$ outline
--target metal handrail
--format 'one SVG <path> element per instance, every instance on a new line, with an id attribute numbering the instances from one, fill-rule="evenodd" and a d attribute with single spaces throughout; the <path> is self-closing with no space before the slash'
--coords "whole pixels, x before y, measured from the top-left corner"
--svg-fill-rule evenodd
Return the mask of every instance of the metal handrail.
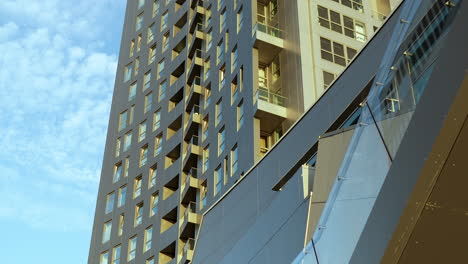
<path id="1" fill-rule="evenodd" d="M 264 87 L 258 87 L 258 89 L 256 92 L 256 98 L 267 102 L 281 106 L 286 106 L 286 102 L 287 98 L 277 93 L 271 92 L 268 88 Z"/>

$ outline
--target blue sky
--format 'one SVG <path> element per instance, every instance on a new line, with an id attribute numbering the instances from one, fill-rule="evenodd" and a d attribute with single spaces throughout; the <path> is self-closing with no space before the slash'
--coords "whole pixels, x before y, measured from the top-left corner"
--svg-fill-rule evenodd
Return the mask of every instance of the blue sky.
<path id="1" fill-rule="evenodd" d="M 125 8 L 126 0 L 0 0 L 0 222 L 0 252 L 2 263 L 15 264 L 37 263 L 42 264 L 86 264 L 88 252 L 111 100 Z"/>

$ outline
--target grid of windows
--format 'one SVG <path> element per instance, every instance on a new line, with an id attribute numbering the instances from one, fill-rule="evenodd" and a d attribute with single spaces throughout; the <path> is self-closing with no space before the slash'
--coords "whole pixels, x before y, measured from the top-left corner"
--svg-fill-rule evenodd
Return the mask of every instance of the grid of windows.
<path id="1" fill-rule="evenodd" d="M 322 6 L 318 6 L 319 24 L 323 27 L 327 28 L 344 35 L 357 40 L 364 43 L 367 39 L 366 35 L 365 24 L 361 22 L 349 17 Z"/>
<path id="2" fill-rule="evenodd" d="M 323 37 L 320 37 L 321 55 L 322 59 L 324 59 L 342 66 L 346 66 L 347 63 L 356 55 L 357 51 L 354 49 L 347 47 L 342 44 L 332 41 Z"/>
<path id="3" fill-rule="evenodd" d="M 362 13 L 364 12 L 363 1 L 361 0 L 331 0 L 338 3 L 340 3 L 343 5 L 358 11 Z"/>

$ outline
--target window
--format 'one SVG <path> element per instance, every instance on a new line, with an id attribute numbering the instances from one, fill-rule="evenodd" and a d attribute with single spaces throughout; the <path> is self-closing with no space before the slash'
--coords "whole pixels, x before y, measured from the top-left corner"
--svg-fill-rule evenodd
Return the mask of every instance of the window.
<path id="1" fill-rule="evenodd" d="M 225 146 L 225 131 L 224 127 L 222 127 L 218 134 L 218 155 L 221 155 L 224 150 Z"/>
<path id="2" fill-rule="evenodd" d="M 221 124 L 222 118 L 222 100 L 219 100 L 217 104 L 216 105 L 216 127 L 220 122 Z"/>
<path id="3" fill-rule="evenodd" d="M 156 185 L 157 175 L 157 166 L 152 166 L 154 167 L 150 168 L 149 175 L 149 179 L 148 184 L 149 188 L 150 188 Z"/>
<path id="4" fill-rule="evenodd" d="M 151 196 L 151 205 L 150 216 L 151 216 L 155 215 L 158 211 L 158 209 L 159 197 L 157 193 L 156 193 Z"/>
<path id="5" fill-rule="evenodd" d="M 127 177 L 128 175 L 129 168 L 130 164 L 129 158 L 128 156 L 125 160 L 125 166 L 124 173 L 124 177 Z"/>
<path id="6" fill-rule="evenodd" d="M 322 37 L 320 38 L 321 50 L 321 55 L 322 59 L 324 59 L 342 66 L 346 66 L 347 63 L 356 55 L 357 51 L 353 49 L 345 46 L 339 43 L 330 40 Z M 346 55 L 345 53 L 346 50 Z"/>
<path id="7" fill-rule="evenodd" d="M 155 264 L 155 260 L 154 257 L 152 257 L 146 261 L 146 264 Z"/>
<path id="8" fill-rule="evenodd" d="M 318 6 L 319 24 L 323 27 L 327 28 L 344 35 L 357 40 L 364 43 L 367 39 L 365 29 L 365 24 L 347 16 L 342 15 L 339 13 L 321 6 Z"/>
<path id="9" fill-rule="evenodd" d="M 168 48 L 170 43 L 169 40 L 169 31 L 167 32 L 163 35 L 163 43 L 162 41 L 163 48 L 162 52 L 166 51 Z"/>
<path id="10" fill-rule="evenodd" d="M 206 206 L 207 202 L 207 182 L 206 180 L 201 184 L 200 195 L 200 199 L 201 203 L 200 206 L 200 210 L 204 207 Z"/>
<path id="11" fill-rule="evenodd" d="M 118 182 L 116 181 L 120 180 L 122 171 L 122 167 L 121 163 L 119 163 L 114 166 L 113 183 Z"/>
<path id="12" fill-rule="evenodd" d="M 238 12 L 237 15 L 237 33 L 239 33 L 243 25 L 243 11 L 242 7 L 241 7 Z"/>
<path id="13" fill-rule="evenodd" d="M 148 149 L 147 145 L 143 147 L 142 147 L 140 151 L 140 167 L 145 166 L 147 162 L 148 153 Z"/>
<path id="14" fill-rule="evenodd" d="M 327 89 L 334 80 L 335 76 L 334 74 L 326 71 L 323 71 L 323 77 L 324 85 L 324 89 Z"/>
<path id="15" fill-rule="evenodd" d="M 203 154 L 203 171 L 206 172 L 209 168 L 209 147 L 208 145 L 205 149 L 204 147 Z"/>
<path id="16" fill-rule="evenodd" d="M 205 108 L 210 105 L 211 101 L 211 83 L 206 86 L 204 92 L 205 90 L 205 97 L 204 95 L 205 101 Z"/>
<path id="17" fill-rule="evenodd" d="M 108 264 L 109 254 L 109 252 L 105 251 L 107 252 L 105 252 L 100 255 L 100 259 L 99 264 Z"/>
<path id="18" fill-rule="evenodd" d="M 108 194 L 106 198 L 106 202 L 105 213 L 107 214 L 112 212 L 114 207 L 115 193 L 113 192 L 109 194 Z"/>
<path id="19" fill-rule="evenodd" d="M 144 80 L 143 91 L 145 91 L 145 90 L 150 88 L 151 84 L 151 72 L 149 71 L 144 74 Z"/>
<path id="20" fill-rule="evenodd" d="M 164 72 L 165 66 L 165 61 L 164 59 L 162 60 L 158 63 L 158 78 L 161 78 Z"/>
<path id="21" fill-rule="evenodd" d="M 223 63 L 224 55 L 225 48 L 224 43 L 222 39 L 218 44 L 217 49 L 217 64 L 221 63 L 222 61 Z"/>
<path id="22" fill-rule="evenodd" d="M 126 109 L 125 111 L 120 114 L 119 119 L 119 131 L 120 131 L 126 128 L 127 122 L 128 113 Z"/>
<path id="23" fill-rule="evenodd" d="M 132 75 L 133 69 L 133 64 L 131 63 L 127 65 L 126 64 L 124 71 L 124 82 L 126 82 L 130 80 Z"/>
<path id="24" fill-rule="evenodd" d="M 134 76 L 137 76 L 139 71 L 139 58 L 138 56 L 135 60 L 135 63 Z"/>
<path id="25" fill-rule="evenodd" d="M 135 212 L 134 225 L 135 227 L 141 224 L 142 222 L 144 208 L 144 204 L 142 203 L 138 204 L 137 204 L 135 208 Z"/>
<path id="26" fill-rule="evenodd" d="M 140 196 L 141 194 L 142 182 L 142 178 L 141 176 L 137 176 L 139 177 L 135 178 L 134 183 L 134 192 L 133 197 L 134 199 Z"/>
<path id="27" fill-rule="evenodd" d="M 237 68 L 238 62 L 238 53 L 237 44 L 233 49 L 231 53 L 231 72 L 232 72 Z"/>
<path id="28" fill-rule="evenodd" d="M 124 146 L 123 150 L 124 152 L 128 150 L 130 148 L 132 139 L 132 131 L 129 131 L 129 132 L 125 134 L 124 139 Z"/>
<path id="29" fill-rule="evenodd" d="M 114 247 L 112 253 L 112 262 L 110 263 L 115 264 L 120 264 L 121 252 L 121 245 L 117 245 L 119 246 Z"/>
<path id="30" fill-rule="evenodd" d="M 152 248 L 152 227 L 150 227 L 145 230 L 144 239 L 144 247 L 143 252 L 145 252 Z"/>
<path id="31" fill-rule="evenodd" d="M 120 154 L 120 150 L 121 142 L 120 138 L 117 138 L 116 142 L 115 157 L 118 157 Z"/>
<path id="32" fill-rule="evenodd" d="M 156 44 L 154 44 L 154 45 L 150 47 L 149 51 L 148 60 L 148 64 L 154 63 L 154 62 L 156 58 Z"/>
<path id="33" fill-rule="evenodd" d="M 159 101 L 163 100 L 164 99 L 166 95 L 167 85 L 167 81 L 165 80 L 161 82 L 159 88 Z"/>
<path id="34" fill-rule="evenodd" d="M 211 47 L 212 45 L 213 33 L 212 29 L 210 29 L 207 34 L 206 37 L 206 51 L 208 51 Z"/>
<path id="35" fill-rule="evenodd" d="M 148 27 L 148 31 L 147 42 L 148 43 L 154 40 L 154 36 L 156 31 L 156 26 L 154 22 L 153 24 L 152 24 Z"/>
<path id="36" fill-rule="evenodd" d="M 161 114 L 160 110 L 158 110 L 154 113 L 153 120 L 153 131 L 157 130 L 160 126 L 161 118 Z"/>
<path id="37" fill-rule="evenodd" d="M 139 34 L 137 40 L 137 46 L 136 51 L 139 52 L 141 48 L 142 36 L 143 35 Z"/>
<path id="38" fill-rule="evenodd" d="M 271 63 L 272 77 L 272 81 L 274 82 L 278 80 L 281 76 L 280 69 L 280 63 L 279 56 L 276 56 Z"/>
<path id="39" fill-rule="evenodd" d="M 220 32 L 222 32 L 226 27 L 226 23 L 227 25 L 226 21 L 227 21 L 226 9 L 225 9 L 221 12 L 220 17 L 221 24 L 220 28 Z"/>
<path id="40" fill-rule="evenodd" d="M 160 7 L 160 5 L 159 0 L 154 0 L 153 4 L 152 15 L 154 18 L 155 16 L 159 11 Z"/>
<path id="41" fill-rule="evenodd" d="M 237 172 L 238 168 L 238 149 L 236 144 L 233 149 L 231 151 L 231 176 L 232 176 Z"/>
<path id="42" fill-rule="evenodd" d="M 136 81 L 135 83 L 134 83 L 129 86 L 129 92 L 128 101 L 130 101 L 134 99 L 136 95 L 137 85 Z"/>
<path id="43" fill-rule="evenodd" d="M 142 6 L 145 4 L 145 0 L 138 0 L 138 8 L 144 7 Z"/>
<path id="44" fill-rule="evenodd" d="M 129 118 L 128 123 L 131 124 L 132 124 L 133 120 L 134 112 L 135 105 L 132 105 L 130 108 L 129 114 Z"/>
<path id="45" fill-rule="evenodd" d="M 161 142 L 162 138 L 162 134 L 159 135 L 155 137 L 154 155 L 155 156 L 159 155 L 160 154 L 162 150 L 162 146 Z"/>
<path id="46" fill-rule="evenodd" d="M 151 92 L 145 96 L 144 107 L 144 113 L 145 113 L 151 110 L 152 104 L 152 94 Z"/>
<path id="47" fill-rule="evenodd" d="M 232 80 L 231 85 L 231 104 L 232 104 L 236 101 L 239 96 L 239 91 L 237 83 L 237 76 Z"/>
<path id="48" fill-rule="evenodd" d="M 145 139 L 146 135 L 146 131 L 147 129 L 146 125 L 146 121 L 142 122 L 139 126 L 139 134 L 138 141 L 140 142 Z"/>
<path id="49" fill-rule="evenodd" d="M 143 22 L 143 13 L 142 13 L 138 15 L 136 19 L 136 23 L 135 27 L 136 31 L 140 30 L 142 26 Z"/>
<path id="50" fill-rule="evenodd" d="M 341 4 L 353 9 L 362 13 L 364 12 L 364 10 L 362 0 L 334 0 L 332 1 L 338 2 L 342 3 Z"/>
<path id="51" fill-rule="evenodd" d="M 119 223 L 118 236 L 122 236 L 123 232 L 124 224 L 124 214 L 121 214 L 119 217 Z"/>
<path id="52" fill-rule="evenodd" d="M 120 186 L 118 193 L 118 200 L 117 207 L 120 207 L 124 205 L 126 200 L 127 186 L 125 185 L 121 187 Z"/>
<path id="53" fill-rule="evenodd" d="M 201 140 L 205 141 L 204 140 L 208 139 L 209 135 L 209 126 L 208 128 L 209 122 L 209 118 L 207 115 L 203 120 L 202 127 L 203 135 L 202 133 L 203 139 Z"/>
<path id="54" fill-rule="evenodd" d="M 161 32 L 166 26 L 167 28 L 168 20 L 168 13 L 167 11 L 162 15 L 161 20 Z"/>
<path id="55" fill-rule="evenodd" d="M 225 88 L 224 87 L 226 83 L 226 68 L 224 64 L 220 69 L 219 72 L 219 82 L 220 80 L 219 89 Z"/>
<path id="56" fill-rule="evenodd" d="M 112 221 L 107 221 L 109 222 L 104 223 L 103 230 L 102 243 L 105 243 L 109 241 L 110 239 L 112 228 Z"/>
<path id="57" fill-rule="evenodd" d="M 135 40 L 132 40 L 130 44 L 130 48 L 129 55 L 130 58 L 133 57 L 134 53 L 135 45 Z"/>
<path id="58" fill-rule="evenodd" d="M 215 175 L 214 183 L 215 181 L 215 186 L 214 195 L 216 195 L 221 192 L 222 185 L 222 181 L 224 177 L 223 174 L 223 169 L 221 165 L 219 165 L 215 172 L 214 177 Z"/>
<path id="59" fill-rule="evenodd" d="M 131 260 L 135 259 L 136 252 L 137 240 L 137 236 L 135 236 L 129 239 L 128 248 L 127 261 L 131 261 Z"/>
<path id="60" fill-rule="evenodd" d="M 242 126 L 244 122 L 244 111 L 243 102 L 241 101 L 237 107 L 237 130 L 239 130 Z"/>

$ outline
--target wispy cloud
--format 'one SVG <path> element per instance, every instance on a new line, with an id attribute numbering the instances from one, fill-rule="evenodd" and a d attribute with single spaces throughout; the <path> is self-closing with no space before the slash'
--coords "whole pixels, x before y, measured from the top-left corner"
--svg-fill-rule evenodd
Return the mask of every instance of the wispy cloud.
<path id="1" fill-rule="evenodd" d="M 41 229 L 82 230 L 90 231 L 101 165 L 117 61 L 117 52 L 125 1 L 105 0 L 62 1 L 56 0 L 33 1 L 29 0 L 1 0 L 0 5 L 0 88 L 0 193 L 0 219 L 14 219 L 35 228 Z M 69 221 L 63 221 L 65 215 Z"/>

